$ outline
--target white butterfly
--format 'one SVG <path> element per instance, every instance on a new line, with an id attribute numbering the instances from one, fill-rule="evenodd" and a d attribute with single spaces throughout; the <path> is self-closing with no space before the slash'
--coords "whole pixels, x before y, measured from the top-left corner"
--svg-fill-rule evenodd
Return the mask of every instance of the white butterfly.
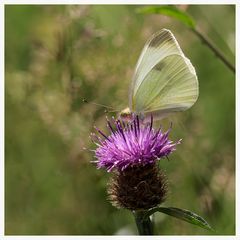
<path id="1" fill-rule="evenodd" d="M 120 117 L 124 119 L 131 119 L 133 114 L 139 114 L 142 118 L 147 119 L 151 114 L 156 119 L 160 119 L 173 112 L 184 111 L 191 107 L 197 100 L 199 92 L 198 82 L 196 72 L 189 59 L 185 57 L 177 41 L 171 31 L 166 29 L 162 29 L 151 37 L 145 45 L 137 63 L 129 94 L 129 108 L 124 109 L 120 114 Z"/>

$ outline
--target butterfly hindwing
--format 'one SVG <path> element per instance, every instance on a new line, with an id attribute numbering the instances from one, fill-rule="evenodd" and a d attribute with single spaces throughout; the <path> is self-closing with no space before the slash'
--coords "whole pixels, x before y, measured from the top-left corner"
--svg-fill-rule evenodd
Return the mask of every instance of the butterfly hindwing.
<path id="1" fill-rule="evenodd" d="M 196 100 L 198 96 L 198 83 L 196 77 L 195 71 L 190 71 L 187 61 L 189 60 L 178 55 L 171 55 L 166 57 L 149 72 L 146 76 L 144 80 L 140 85 L 136 93 L 134 98 L 133 105 L 137 112 L 166 111 L 172 112 L 175 111 L 182 111 L 187 109 L 193 105 Z"/>

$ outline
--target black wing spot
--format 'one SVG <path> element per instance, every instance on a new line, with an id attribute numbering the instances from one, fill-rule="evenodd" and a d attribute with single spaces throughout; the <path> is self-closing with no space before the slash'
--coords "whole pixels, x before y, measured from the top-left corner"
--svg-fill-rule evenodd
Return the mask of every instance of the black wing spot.
<path id="1" fill-rule="evenodd" d="M 170 41 L 172 37 L 171 36 L 170 32 L 168 31 L 164 31 L 164 32 L 153 37 L 154 38 L 150 41 L 149 46 L 155 48 L 156 48 L 165 41 Z"/>
<path id="2" fill-rule="evenodd" d="M 165 63 L 161 61 L 162 62 L 160 62 L 153 68 L 156 69 L 158 71 L 162 71 L 162 70 L 166 65 L 166 63 Z"/>

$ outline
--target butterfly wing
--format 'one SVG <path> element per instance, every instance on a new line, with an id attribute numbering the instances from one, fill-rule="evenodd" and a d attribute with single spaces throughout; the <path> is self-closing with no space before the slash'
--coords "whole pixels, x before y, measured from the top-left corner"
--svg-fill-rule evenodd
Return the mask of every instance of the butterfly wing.
<path id="1" fill-rule="evenodd" d="M 152 37 L 146 44 L 142 52 L 138 61 L 130 90 L 130 95 L 129 99 L 131 111 L 139 113 L 152 113 L 156 115 L 162 116 L 175 111 L 182 111 L 188 109 L 194 104 L 198 97 L 198 82 L 195 70 L 190 61 L 184 55 L 180 47 L 172 33 L 168 29 L 164 29 L 152 36 Z"/>

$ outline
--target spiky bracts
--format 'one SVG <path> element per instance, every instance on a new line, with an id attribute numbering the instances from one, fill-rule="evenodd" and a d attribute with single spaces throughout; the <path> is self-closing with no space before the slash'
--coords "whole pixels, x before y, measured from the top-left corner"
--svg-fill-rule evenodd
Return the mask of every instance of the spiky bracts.
<path id="1" fill-rule="evenodd" d="M 139 166 L 129 167 L 122 171 L 116 171 L 113 176 L 108 186 L 108 190 L 109 198 L 113 205 L 118 208 L 125 208 L 131 210 L 139 210 L 148 209 L 158 205 L 162 203 L 166 199 L 167 189 L 167 185 L 166 178 L 162 171 L 159 170 L 156 164 L 150 164 L 143 166 Z"/>

